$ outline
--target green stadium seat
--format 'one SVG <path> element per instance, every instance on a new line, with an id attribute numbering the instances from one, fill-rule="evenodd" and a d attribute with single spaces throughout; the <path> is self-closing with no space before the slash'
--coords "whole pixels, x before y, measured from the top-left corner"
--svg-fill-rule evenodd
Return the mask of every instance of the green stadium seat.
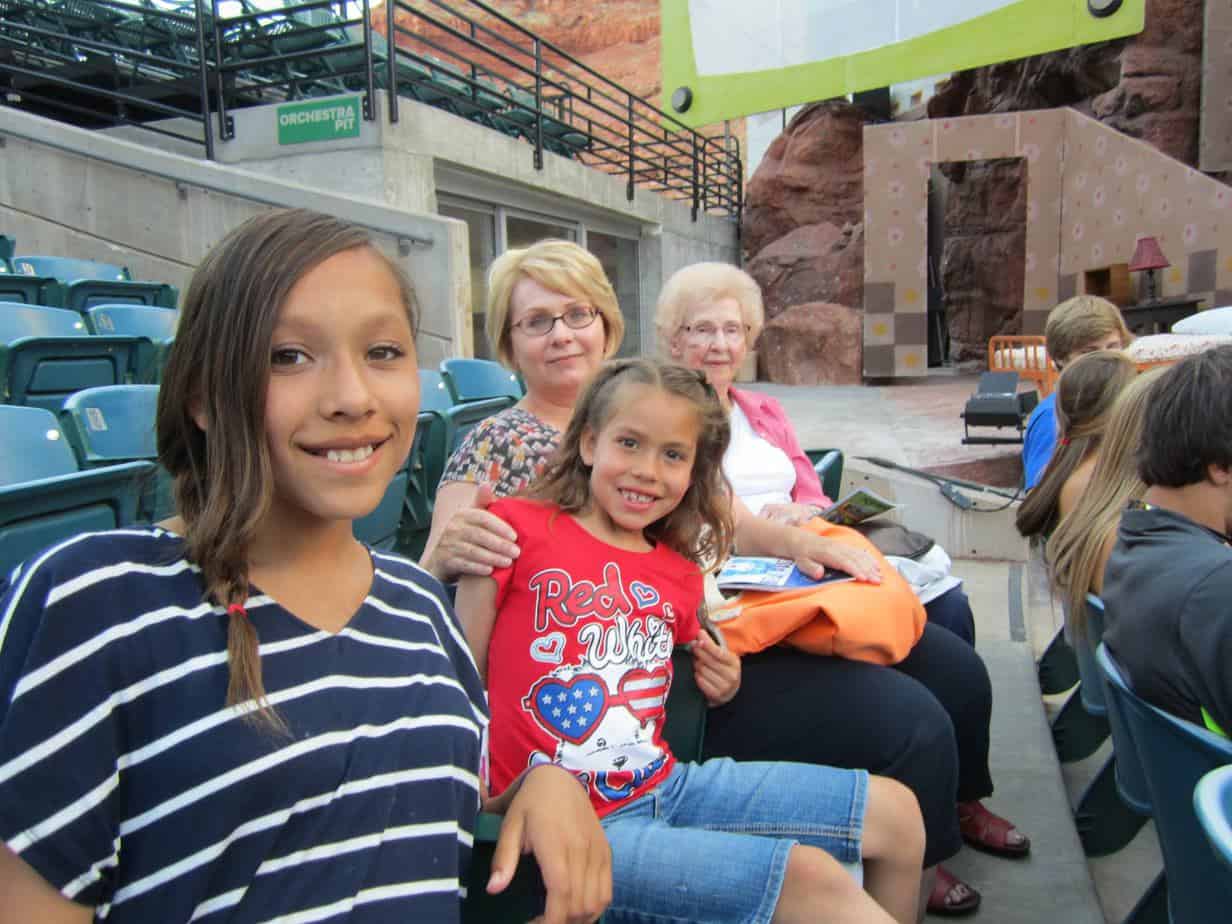
<path id="1" fill-rule="evenodd" d="M 457 404 L 445 412 L 450 428 L 450 455 L 456 450 L 464 437 L 482 421 L 516 403 L 513 397 L 498 397 Z"/>
<path id="2" fill-rule="evenodd" d="M 0 340 L 6 340 L 21 336 L 88 336 L 90 332 L 85 319 L 78 313 L 55 307 L 6 302 L 0 302 Z"/>
<path id="3" fill-rule="evenodd" d="M 6 403 L 42 407 L 57 413 L 68 395 L 83 388 L 129 383 L 136 373 L 140 347 L 144 341 L 137 337 L 89 335 L 80 315 L 59 309 L 25 305 L 0 304 L 0 399 Z"/>
<path id="4" fill-rule="evenodd" d="M 179 317 L 178 313 L 164 308 L 141 305 L 107 303 L 87 308 L 85 312 L 88 327 L 94 333 L 104 335 L 124 335 L 140 337 L 148 341 L 148 348 L 142 348 L 139 360 L 139 378 L 142 382 L 155 383 L 159 381 L 166 354 L 173 340 Z"/>
<path id="5" fill-rule="evenodd" d="M 524 394 L 524 389 L 516 374 L 491 360 L 468 358 L 452 358 L 441 361 L 440 370 L 447 387 L 457 403 L 500 397 L 511 397 L 518 401 Z"/>
<path id="6" fill-rule="evenodd" d="M 429 410 L 445 413 L 454 405 L 454 398 L 440 371 L 420 368 L 419 372 L 420 386 L 420 411 Z"/>
<path id="7" fill-rule="evenodd" d="M 387 551 L 392 550 L 397 544 L 410 475 L 411 453 L 407 457 L 396 472 L 376 509 L 353 523 L 353 533 L 356 538 L 374 548 Z"/>
<path id="8" fill-rule="evenodd" d="M 421 410 L 409 459 L 408 480 L 399 532 L 397 548 L 399 553 L 416 560 L 421 558 L 430 531 L 436 490 L 447 459 L 451 440 L 447 418 L 443 413 L 431 410 Z"/>
<path id="9" fill-rule="evenodd" d="M 177 306 L 178 292 L 174 287 L 164 283 L 144 281 L 114 281 L 102 279 L 79 279 L 64 285 L 64 307 L 83 312 L 94 306 L 114 303 L 143 305 L 174 310 Z"/>
<path id="10" fill-rule="evenodd" d="M 839 500 L 842 487 L 842 479 L 844 458 L 841 450 L 835 449 L 811 449 L 805 451 L 817 474 L 822 483 L 823 492 L 833 501 Z"/>
<path id="11" fill-rule="evenodd" d="M 81 279 L 127 281 L 132 278 L 127 268 L 107 263 L 74 258 L 34 255 L 25 255 L 12 258 L 17 272 L 29 275 L 53 277 L 65 282 Z"/>
<path id="12" fill-rule="evenodd" d="M 56 278 L 27 275 L 17 272 L 0 273 L 0 302 L 11 302 L 59 307 L 63 307 L 64 297 L 63 286 Z"/>
<path id="13" fill-rule="evenodd" d="M 60 413 L 60 424 L 76 456 L 80 469 L 90 469 L 134 461 L 157 462 L 156 420 L 158 386 L 137 384 L 109 386 L 85 389 L 74 393 L 67 398 Z M 174 514 L 173 480 L 160 466 L 142 487 L 138 516 L 143 522 L 157 522 Z"/>
<path id="14" fill-rule="evenodd" d="M 1224 875 L 1232 875 L 1232 764 L 1211 771 L 1204 775 L 1195 787 L 1194 798 L 1195 811 L 1209 842 L 1217 857 L 1221 859 L 1226 869 Z"/>
<path id="15" fill-rule="evenodd" d="M 1194 809 L 1193 790 L 1201 778 L 1210 771 L 1232 763 L 1232 740 L 1176 717 L 1143 700 L 1130 688 L 1125 673 L 1105 643 L 1099 644 L 1096 657 L 1105 679 L 1107 703 L 1126 721 L 1149 794 L 1151 810 L 1164 861 L 1169 919 L 1175 923 L 1219 921 L 1232 905 L 1232 878 L 1210 849 Z M 1121 740 L 1114 741 L 1119 760 L 1127 749 Z M 1113 724 L 1114 740 L 1120 730 Z"/>
<path id="16" fill-rule="evenodd" d="M 14 567 L 42 549 L 80 533 L 131 525 L 136 522 L 138 481 L 153 468 L 149 463 L 137 462 L 78 472 L 73 454 L 51 413 L 39 408 L 0 406 L 0 431 L 6 436 L 0 443 L 0 575 L 8 575 Z"/>

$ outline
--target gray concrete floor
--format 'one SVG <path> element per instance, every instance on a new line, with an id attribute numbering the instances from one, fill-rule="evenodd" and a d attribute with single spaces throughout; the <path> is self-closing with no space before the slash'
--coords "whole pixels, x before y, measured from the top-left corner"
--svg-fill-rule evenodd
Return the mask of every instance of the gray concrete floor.
<path id="1" fill-rule="evenodd" d="M 1087 862 L 1076 834 L 1071 806 L 1102 762 L 1107 746 L 1089 760 L 1064 766 L 1058 763 L 1047 721 L 1065 697 L 1041 697 L 1034 662 L 1063 622 L 1060 605 L 1052 598 L 1042 561 L 1036 555 L 1026 562 L 955 560 L 953 572 L 963 579 L 977 619 L 978 648 L 988 667 L 994 690 L 991 761 L 996 790 L 988 807 L 1014 821 L 1033 839 L 1032 855 L 1021 862 L 997 858 L 965 848 L 947 866 L 983 893 L 982 909 L 970 920 L 1020 924 L 1118 924 L 1159 869 L 1160 859 L 1153 828 L 1148 824 L 1129 847 L 1112 856 Z M 960 410 L 975 388 L 976 376 L 937 376 L 907 385 L 792 387 L 759 383 L 750 387 L 776 396 L 788 411 L 803 447 L 840 447 L 848 456 L 873 455 L 916 467 L 972 462 L 1016 452 L 1014 447 L 963 446 Z"/>
<path id="2" fill-rule="evenodd" d="M 972 462 L 1019 452 L 1016 446 L 963 446 L 961 410 L 976 389 L 978 375 L 946 375 L 913 380 L 908 384 L 869 386 L 788 386 L 756 382 L 745 387 L 774 396 L 784 405 L 803 447 L 840 447 L 849 455 L 872 455 L 915 467 L 958 462 Z"/>

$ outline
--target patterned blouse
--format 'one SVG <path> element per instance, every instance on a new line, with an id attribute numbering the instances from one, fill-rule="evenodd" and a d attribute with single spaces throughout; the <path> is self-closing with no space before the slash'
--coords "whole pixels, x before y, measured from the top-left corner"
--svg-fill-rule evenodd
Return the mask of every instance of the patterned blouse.
<path id="1" fill-rule="evenodd" d="M 497 498 L 520 494 L 545 468 L 561 439 L 561 432 L 527 411 L 517 407 L 511 407 L 483 421 L 466 435 L 447 463 L 440 482 L 489 483 Z"/>

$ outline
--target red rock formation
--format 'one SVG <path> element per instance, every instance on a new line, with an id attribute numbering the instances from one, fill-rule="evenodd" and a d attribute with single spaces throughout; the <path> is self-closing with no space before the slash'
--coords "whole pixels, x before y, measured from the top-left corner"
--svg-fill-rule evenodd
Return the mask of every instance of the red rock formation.
<path id="1" fill-rule="evenodd" d="M 866 118 L 862 110 L 842 100 L 809 105 L 797 113 L 782 134 L 773 142 L 747 185 L 742 244 L 746 256 L 757 255 L 764 247 L 800 226 L 827 223 L 840 227 L 863 220 L 863 126 Z"/>
<path id="2" fill-rule="evenodd" d="M 955 74 L 944 89 L 928 103 L 930 117 L 978 114 L 1068 105 L 1083 111 L 1131 136 L 1141 138 L 1167 154 L 1193 166 L 1197 163 L 1202 60 L 1203 0 L 1146 0 L 1145 31 L 1128 39 L 1060 51 Z"/>
<path id="3" fill-rule="evenodd" d="M 821 302 L 792 305 L 767 323 L 761 336 L 758 352 L 761 375 L 773 382 L 797 385 L 840 384 L 860 384 L 862 380 L 862 312 L 843 305 Z"/>
<path id="4" fill-rule="evenodd" d="M 989 336 L 1020 332 L 1025 274 L 1026 183 L 1024 162 L 1018 158 L 949 164 L 943 169 L 949 181 L 944 213 L 945 237 L 941 268 L 946 297 L 947 321 L 950 337 L 950 359 L 958 360 L 985 358 Z"/>
<path id="5" fill-rule="evenodd" d="M 773 318 L 792 305 L 818 300 L 850 306 L 861 306 L 863 289 L 863 226 L 859 224 L 841 227 L 827 222 L 797 228 L 762 249 L 745 267 L 761 286 L 768 318 Z"/>

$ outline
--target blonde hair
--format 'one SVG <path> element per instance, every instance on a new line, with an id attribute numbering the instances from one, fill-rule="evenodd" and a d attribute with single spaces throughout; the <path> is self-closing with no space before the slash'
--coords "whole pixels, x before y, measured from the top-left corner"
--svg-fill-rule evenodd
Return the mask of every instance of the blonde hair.
<path id="1" fill-rule="evenodd" d="M 1127 347 L 1134 339 L 1124 322 L 1120 309 L 1113 303 L 1101 297 L 1083 294 L 1073 297 L 1055 306 L 1050 312 L 1046 321 L 1045 334 L 1048 355 L 1055 364 L 1070 357 L 1076 352 L 1115 333 L 1119 335 L 1122 348 Z"/>
<path id="2" fill-rule="evenodd" d="M 748 273 L 731 264 L 718 262 L 702 262 L 687 266 L 675 272 L 663 286 L 657 304 L 655 321 L 660 348 L 667 351 L 671 340 L 680 331 L 689 312 L 702 305 L 729 298 L 737 302 L 743 321 L 747 325 L 746 342 L 751 346 L 760 334 L 764 325 L 764 307 L 760 286 Z"/>
<path id="3" fill-rule="evenodd" d="M 605 328 L 605 358 L 614 354 L 621 344 L 624 332 L 624 321 L 613 288 L 597 258 L 574 242 L 546 238 L 526 248 L 508 250 L 496 259 L 489 268 L 485 328 L 489 343 L 502 364 L 516 371 L 512 347 L 512 330 L 509 320 L 513 290 L 519 280 L 529 277 L 552 291 L 585 301 L 600 312 Z"/>
<path id="4" fill-rule="evenodd" d="M 1018 532 L 1028 537 L 1048 535 L 1057 524 L 1061 489 L 1085 458 L 1099 446 L 1109 415 L 1117 397 L 1137 373 L 1135 364 L 1121 352 L 1104 350 L 1085 355 L 1065 367 L 1059 379 L 1056 405 L 1057 445 L 1040 481 L 1023 502 L 1016 517 Z"/>
<path id="5" fill-rule="evenodd" d="M 1137 472 L 1136 455 L 1141 442 L 1146 409 L 1151 398 L 1152 388 L 1164 370 L 1154 369 L 1142 374 L 1125 388 L 1114 405 L 1088 487 L 1074 508 L 1062 521 L 1050 538 L 1047 547 L 1053 585 L 1067 603 L 1070 626 L 1083 638 L 1086 632 L 1085 596 L 1093 591 L 1106 563 L 1106 551 L 1115 535 L 1122 511 L 1129 500 L 1141 498 L 1147 488 Z"/>

